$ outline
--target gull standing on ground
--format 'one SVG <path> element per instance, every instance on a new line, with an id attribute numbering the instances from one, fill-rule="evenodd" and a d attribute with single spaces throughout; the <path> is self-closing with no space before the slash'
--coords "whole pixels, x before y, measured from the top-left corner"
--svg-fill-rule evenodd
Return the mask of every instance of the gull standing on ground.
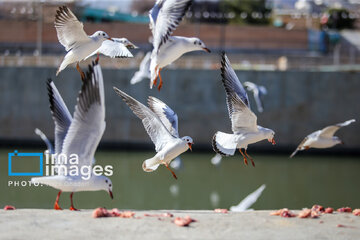
<path id="1" fill-rule="evenodd" d="M 115 91 L 131 109 L 137 117 L 141 119 L 146 131 L 155 145 L 155 149 L 157 153 L 154 157 L 144 161 L 142 166 L 144 171 L 151 172 L 157 169 L 160 164 L 164 164 L 171 172 L 176 180 L 177 179 L 176 175 L 169 167 L 169 163 L 178 156 L 189 149 L 192 150 L 192 146 L 193 142 L 192 138 L 187 136 L 180 138 L 178 131 L 178 119 L 177 115 L 173 110 L 160 100 L 151 96 L 148 99 L 149 108 L 139 102 L 135 99 L 115 87 L 114 88 Z"/>
<path id="2" fill-rule="evenodd" d="M 353 119 L 340 123 L 326 127 L 321 130 L 319 130 L 310 134 L 304 138 L 304 139 L 299 145 L 295 151 L 290 155 L 291 159 L 298 151 L 307 150 L 310 148 L 329 148 L 334 146 L 338 144 L 343 144 L 343 142 L 336 136 L 334 136 L 335 132 L 341 128 L 342 127 L 347 126 L 356 121 L 354 120 L 356 119 Z"/>
<path id="3" fill-rule="evenodd" d="M 243 83 L 245 84 L 244 85 L 247 90 L 253 93 L 254 98 L 256 103 L 258 112 L 263 112 L 263 107 L 262 96 L 267 94 L 267 91 L 265 87 L 263 86 L 258 85 L 254 83 L 247 81 Z"/>
<path id="4" fill-rule="evenodd" d="M 130 81 L 131 84 L 135 84 L 142 81 L 147 78 L 149 79 L 151 78 L 150 67 L 151 56 L 151 52 L 147 52 L 140 64 L 139 69 L 134 75 Z"/>
<path id="5" fill-rule="evenodd" d="M 105 129 L 105 113 L 104 90 L 103 79 L 101 69 L 97 63 L 93 63 L 93 66 L 89 66 L 89 72 L 87 72 L 80 91 L 74 113 L 74 117 L 72 118 L 63 100 L 54 83 L 49 79 L 48 84 L 48 92 L 52 116 L 55 123 L 55 154 L 63 153 L 66 157 L 72 154 L 77 154 L 79 161 L 78 168 L 85 166 L 92 168 L 94 155 Z M 108 192 L 113 199 L 111 180 L 105 176 L 92 174 L 88 180 L 83 179 L 81 174 L 77 176 L 69 175 L 69 162 L 63 164 L 62 159 L 56 159 L 56 165 L 59 166 L 57 175 L 32 178 L 31 182 L 47 185 L 60 190 L 58 194 L 53 208 L 60 211 L 59 198 L 62 192 L 71 192 L 70 196 L 71 204 L 70 210 L 76 210 L 73 203 L 73 196 L 74 192 L 85 191 L 95 191 L 104 190 Z"/>
<path id="6" fill-rule="evenodd" d="M 241 212 L 249 210 L 251 210 L 250 208 L 257 200 L 261 195 L 266 186 L 267 185 L 263 184 L 256 190 L 243 199 L 238 205 L 230 207 L 230 211 L 237 212 Z"/>
<path id="7" fill-rule="evenodd" d="M 79 62 L 99 53 L 106 55 L 112 58 L 124 58 L 133 57 L 133 56 L 124 44 L 118 41 L 119 39 L 116 41 L 108 36 L 108 34 L 102 31 L 98 31 L 89 37 L 83 29 L 83 25 L 70 10 L 65 6 L 58 8 L 55 18 L 55 26 L 59 42 L 63 45 L 68 53 L 66 55 L 57 71 L 56 75 L 57 75 L 70 64 L 77 62 L 76 67 L 83 79 L 85 77 L 79 66 Z"/>
<path id="8" fill-rule="evenodd" d="M 247 157 L 251 160 L 253 166 L 255 166 L 253 159 L 247 154 L 246 150 L 249 144 L 255 143 L 260 141 L 266 139 L 273 144 L 275 144 L 274 136 L 275 134 L 273 130 L 257 125 L 257 117 L 250 109 L 248 97 L 246 92 L 231 66 L 229 61 L 225 53 L 222 53 L 221 70 L 222 82 L 224 86 L 226 94 L 226 99 L 229 115 L 231 121 L 233 134 L 229 134 L 218 131 L 213 137 L 212 145 L 215 152 L 227 156 L 234 155 L 236 149 L 238 148 L 244 159 L 244 162 L 247 166 Z M 245 150 L 244 153 L 240 150 L 243 148 Z"/>
<path id="9" fill-rule="evenodd" d="M 153 40 L 153 50 L 151 55 L 150 72 L 151 70 L 150 88 L 157 83 L 158 76 L 160 80 L 158 87 L 159 91 L 163 84 L 160 72 L 161 72 L 162 68 L 172 63 L 184 54 L 188 52 L 202 50 L 207 52 L 211 52 L 200 39 L 193 37 L 191 38 L 179 36 L 171 36 L 172 32 L 176 29 L 192 2 L 192 0 L 157 0 L 154 6 L 149 12 L 150 24 L 150 29 L 152 30 Z"/>

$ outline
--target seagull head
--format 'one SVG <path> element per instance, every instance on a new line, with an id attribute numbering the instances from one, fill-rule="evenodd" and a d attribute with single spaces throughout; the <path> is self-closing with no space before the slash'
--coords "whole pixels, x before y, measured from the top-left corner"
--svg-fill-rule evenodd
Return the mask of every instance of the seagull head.
<path id="1" fill-rule="evenodd" d="M 138 47 L 127 39 L 128 38 L 121 38 L 117 39 L 117 41 L 125 45 L 126 48 L 131 49 L 137 49 Z"/>
<path id="2" fill-rule="evenodd" d="M 192 151 L 192 146 L 194 143 L 192 138 L 188 136 L 184 136 L 186 137 L 182 137 L 183 142 L 186 144 L 187 144 L 188 148 Z"/>
<path id="3" fill-rule="evenodd" d="M 263 128 L 267 137 L 268 141 L 274 145 L 276 144 L 274 137 L 275 133 L 273 130 L 269 129 Z"/>
<path id="4" fill-rule="evenodd" d="M 94 33 L 93 36 L 104 41 L 105 40 L 109 40 L 113 41 L 113 39 L 109 37 L 109 36 L 106 32 L 102 31 L 98 31 Z"/>
<path id="5" fill-rule="evenodd" d="M 198 38 L 191 38 L 191 41 L 194 46 L 194 48 L 198 50 L 202 50 L 207 52 L 209 53 L 211 52 L 202 41 Z"/>
<path id="6" fill-rule="evenodd" d="M 112 182 L 108 177 L 101 175 L 100 176 L 96 176 L 96 184 L 98 189 L 99 187 L 99 190 L 103 190 L 109 193 L 109 194 L 112 200 L 113 198 L 112 186 Z"/>

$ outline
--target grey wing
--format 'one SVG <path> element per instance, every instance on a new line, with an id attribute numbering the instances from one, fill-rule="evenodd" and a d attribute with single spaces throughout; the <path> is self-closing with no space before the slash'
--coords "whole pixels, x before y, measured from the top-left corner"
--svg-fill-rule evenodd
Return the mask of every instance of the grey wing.
<path id="1" fill-rule="evenodd" d="M 350 119 L 352 120 L 345 121 L 345 122 L 334 125 L 329 126 L 321 130 L 321 132 L 320 136 L 329 138 L 333 136 L 337 130 L 338 130 L 342 127 L 347 126 L 356 121 L 354 120 L 356 119 Z"/>
<path id="2" fill-rule="evenodd" d="M 221 71 L 222 81 L 225 89 L 226 95 L 226 99 L 228 108 L 229 116 L 231 120 L 232 124 L 232 131 L 235 133 L 241 132 L 242 130 L 249 129 L 253 131 L 257 131 L 257 118 L 255 114 L 251 111 L 249 107 L 249 103 L 247 94 L 245 90 L 242 86 L 230 64 L 230 63 L 225 53 L 223 53 L 222 56 L 221 67 Z"/>
<path id="3" fill-rule="evenodd" d="M 92 166 L 95 152 L 104 132 L 106 124 L 105 121 L 105 106 L 103 78 L 100 66 L 96 63 L 89 67 L 89 68 L 81 88 L 75 109 L 74 117 L 64 142 L 63 153 L 68 157 L 72 154 L 77 154 L 79 159 L 79 166 Z"/>
<path id="4" fill-rule="evenodd" d="M 113 86 L 114 91 L 123 99 L 123 101 L 127 104 L 137 117 L 141 119 L 146 131 L 155 145 L 156 152 L 158 152 L 170 141 L 175 140 L 175 137 L 169 132 L 165 126 L 161 121 L 156 114 L 147 107 L 139 102 L 135 99 Z"/>
<path id="5" fill-rule="evenodd" d="M 149 12 L 150 24 L 150 28 L 153 34 L 153 38 L 154 52 L 157 53 L 162 44 L 163 44 L 167 41 L 169 37 L 179 24 L 186 12 L 189 8 L 193 0 L 158 0 L 154 6 Z"/>
<path id="6" fill-rule="evenodd" d="M 178 128 L 178 117 L 176 113 L 168 106 L 163 102 L 155 97 L 149 96 L 148 101 L 149 108 L 156 114 L 167 129 L 174 137 L 179 137 Z"/>
<path id="7" fill-rule="evenodd" d="M 55 126 L 55 153 L 60 154 L 63 148 L 63 143 L 68 131 L 72 121 L 72 118 L 69 111 L 62 98 L 55 85 L 50 78 L 48 79 L 47 84 L 48 95 L 50 104 L 50 108 L 52 116 Z"/>
<path id="8" fill-rule="evenodd" d="M 45 143 L 50 154 L 54 154 L 54 150 L 53 146 L 50 141 L 47 137 L 40 129 L 37 128 L 36 127 L 35 132 Z"/>
<path id="9" fill-rule="evenodd" d="M 55 17 L 55 22 L 54 22 L 57 33 L 57 36 L 60 43 L 65 47 L 66 51 L 68 51 L 77 46 L 83 42 L 90 41 L 89 37 L 87 35 L 83 29 L 83 23 L 79 22 L 75 15 L 65 6 L 58 8 Z"/>
<path id="10" fill-rule="evenodd" d="M 130 81 L 131 84 L 135 84 L 142 81 L 144 79 L 149 78 L 150 80 L 151 75 L 150 71 L 151 53 L 152 52 L 147 52 L 147 53 L 143 59 L 140 64 L 139 71 L 135 72 L 134 76 L 133 77 Z"/>
<path id="11" fill-rule="evenodd" d="M 294 157 L 297 152 L 304 149 L 303 146 L 304 148 L 304 143 L 309 139 L 310 135 L 306 137 L 302 140 L 302 141 L 298 146 L 294 152 L 290 155 L 290 158 Z"/>

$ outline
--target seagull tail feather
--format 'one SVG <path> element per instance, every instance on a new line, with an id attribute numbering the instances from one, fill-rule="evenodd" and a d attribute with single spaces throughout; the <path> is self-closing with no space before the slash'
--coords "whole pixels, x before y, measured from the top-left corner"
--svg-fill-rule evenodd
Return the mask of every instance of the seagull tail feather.
<path id="1" fill-rule="evenodd" d="M 221 154 L 223 156 L 233 156 L 236 150 L 237 142 L 236 143 L 237 136 L 233 134 L 229 134 L 218 131 L 213 137 L 212 142 L 213 150 L 217 153 Z"/>

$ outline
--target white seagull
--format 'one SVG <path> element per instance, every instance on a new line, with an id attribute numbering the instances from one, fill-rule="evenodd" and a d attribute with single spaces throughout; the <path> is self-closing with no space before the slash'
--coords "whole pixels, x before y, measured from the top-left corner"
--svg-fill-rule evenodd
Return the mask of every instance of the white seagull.
<path id="1" fill-rule="evenodd" d="M 254 83 L 247 81 L 243 83 L 245 84 L 244 85 L 247 90 L 253 93 L 254 98 L 256 103 L 258 112 L 263 112 L 263 107 L 262 96 L 267 94 L 267 91 L 265 87 L 263 86 L 258 85 Z"/>
<path id="2" fill-rule="evenodd" d="M 140 70 L 136 72 L 130 81 L 131 84 L 135 84 L 142 81 L 143 80 L 151 77 L 150 68 L 151 52 L 147 52 L 140 64 L 139 69 Z"/>
<path id="3" fill-rule="evenodd" d="M 237 212 L 241 212 L 245 211 L 250 210 L 250 208 L 257 200 L 261 195 L 266 186 L 267 185 L 263 184 L 256 190 L 243 199 L 238 205 L 230 207 L 230 211 Z"/>
<path id="4" fill-rule="evenodd" d="M 176 175 L 169 167 L 169 163 L 178 156 L 189 149 L 192 150 L 192 146 L 193 142 L 192 138 L 187 136 L 180 138 L 178 132 L 178 118 L 176 113 L 164 103 L 158 99 L 150 96 L 148 99 L 149 108 L 139 102 L 135 99 L 115 87 L 114 88 L 115 91 L 131 109 L 137 117 L 141 119 L 146 131 L 155 145 L 156 155 L 152 158 L 145 160 L 142 165 L 144 171 L 151 172 L 157 169 L 160 164 L 164 164 L 171 172 L 176 180 L 177 179 Z"/>
<path id="5" fill-rule="evenodd" d="M 157 0 L 154 6 L 149 12 L 150 24 L 150 29 L 152 30 L 153 40 L 153 49 L 151 57 L 150 72 L 151 70 L 150 88 L 157 83 L 157 79 L 159 76 L 160 82 L 158 88 L 160 90 L 163 83 L 160 73 L 162 68 L 172 63 L 184 54 L 188 52 L 200 50 L 211 52 L 200 39 L 194 37 L 190 38 L 179 36 L 171 36 L 172 32 L 176 29 L 192 2 L 192 0 Z"/>
<path id="6" fill-rule="evenodd" d="M 48 84 L 48 92 L 50 103 L 50 107 L 55 126 L 55 154 L 62 154 L 68 157 L 73 154 L 77 154 L 79 161 L 77 168 L 89 167 L 91 170 L 96 149 L 105 129 L 105 108 L 103 79 L 101 69 L 96 62 L 92 67 L 90 66 L 82 85 L 78 98 L 73 119 L 71 116 L 63 100 L 54 83 L 49 79 Z M 84 179 L 80 170 L 78 175 L 69 174 L 70 170 L 73 166 L 69 162 L 65 163 L 62 158 L 56 159 L 57 175 L 32 178 L 32 182 L 47 185 L 60 190 L 58 194 L 53 208 L 60 211 L 61 209 L 58 203 L 61 192 L 70 192 L 71 205 L 70 210 L 76 210 L 73 204 L 73 193 L 81 191 L 95 191 L 104 190 L 108 192 L 113 199 L 111 180 L 106 176 L 91 174 L 88 180 Z"/>
<path id="7" fill-rule="evenodd" d="M 218 131 L 213 137 L 212 145 L 215 152 L 227 156 L 234 155 L 236 149 L 238 148 L 244 159 L 244 162 L 247 166 L 247 157 L 251 160 L 253 166 L 255 166 L 253 159 L 247 154 L 246 150 L 249 144 L 255 143 L 260 141 L 266 139 L 273 144 L 275 144 L 274 136 L 275 134 L 273 130 L 257 125 L 257 117 L 250 109 L 248 97 L 246 92 L 231 66 L 229 61 L 225 53 L 222 53 L 221 70 L 222 82 L 224 86 L 226 94 L 226 100 L 230 119 L 231 119 L 233 134 L 229 134 Z M 240 149 L 245 148 L 245 155 Z"/>
<path id="8" fill-rule="evenodd" d="M 290 158 L 292 158 L 298 151 L 307 150 L 310 148 L 329 148 L 334 146 L 338 144 L 343 144 L 343 142 L 336 136 L 334 136 L 335 132 L 341 128 L 342 127 L 347 126 L 356 121 L 354 120 L 356 119 L 353 119 L 340 123 L 334 125 L 328 126 L 322 129 L 312 133 L 305 137 L 304 139 L 299 145 L 295 151 L 291 154 Z"/>
<path id="9" fill-rule="evenodd" d="M 112 58 L 123 58 L 134 57 L 127 48 L 121 41 L 121 39 L 113 39 L 108 36 L 108 34 L 102 31 L 98 31 L 89 37 L 83 29 L 83 25 L 70 10 L 65 6 L 58 8 L 55 18 L 55 26 L 59 42 L 63 45 L 68 53 L 66 55 L 57 71 L 56 75 L 57 75 L 70 64 L 77 62 L 76 67 L 83 79 L 85 77 L 79 66 L 79 62 L 99 53 L 106 55 Z"/>

